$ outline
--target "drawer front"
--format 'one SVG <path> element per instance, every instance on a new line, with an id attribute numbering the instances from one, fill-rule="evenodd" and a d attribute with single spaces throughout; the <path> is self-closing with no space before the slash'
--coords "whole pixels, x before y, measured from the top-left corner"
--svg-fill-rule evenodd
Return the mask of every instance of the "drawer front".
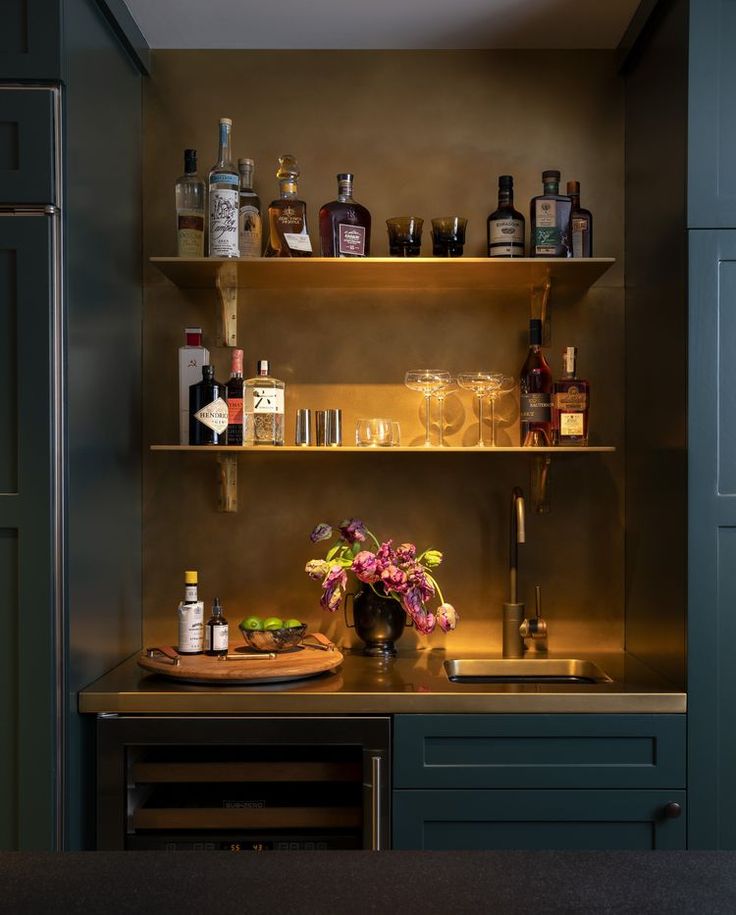
<path id="1" fill-rule="evenodd" d="M 58 80 L 61 76 L 60 0 L 2 0 L 2 8 L 0 34 L 0 79 L 9 81 L 20 80 Z"/>
<path id="2" fill-rule="evenodd" d="M 394 786 L 402 788 L 685 788 L 685 715 L 400 715 L 394 719 Z"/>
<path id="3" fill-rule="evenodd" d="M 55 96 L 53 90 L 37 88 L 0 87 L 0 205 L 7 204 L 34 205 L 55 204 L 57 192 L 55 177 Z"/>
<path id="4" fill-rule="evenodd" d="M 685 849 L 685 791 L 624 790 L 536 791 L 399 790 L 393 792 L 393 849 L 398 850 L 620 850 Z M 672 819 L 665 814 L 669 804 L 679 804 L 682 814 Z"/>

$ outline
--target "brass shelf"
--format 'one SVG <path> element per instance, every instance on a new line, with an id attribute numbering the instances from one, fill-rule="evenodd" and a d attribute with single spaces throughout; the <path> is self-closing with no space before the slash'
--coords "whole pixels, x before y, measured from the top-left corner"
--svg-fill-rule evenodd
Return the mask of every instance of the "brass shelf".
<path id="1" fill-rule="evenodd" d="M 232 455 L 268 454 L 272 453 L 313 455 L 318 454 L 326 455 L 343 453 L 366 454 L 405 454 L 426 455 L 461 454 L 489 455 L 506 453 L 532 455 L 539 454 L 571 454 L 612 453 L 616 451 L 615 446 L 585 446 L 577 447 L 561 446 L 539 447 L 504 446 L 491 447 L 465 446 L 429 447 L 419 446 L 373 447 L 348 446 L 330 447 L 304 446 L 200 446 L 155 444 L 150 446 L 151 451 L 207 453 L 224 453 Z"/>

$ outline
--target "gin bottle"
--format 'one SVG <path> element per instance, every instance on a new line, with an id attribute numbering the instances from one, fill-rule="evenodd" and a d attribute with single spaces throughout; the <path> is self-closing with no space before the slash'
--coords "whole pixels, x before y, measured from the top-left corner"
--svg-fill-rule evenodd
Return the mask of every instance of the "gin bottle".
<path id="1" fill-rule="evenodd" d="M 569 197 L 559 194 L 560 171 L 549 170 L 542 173 L 544 193 L 531 200 L 530 256 L 549 257 L 572 257 L 571 234 L 571 217 L 572 203 Z"/>
<path id="2" fill-rule="evenodd" d="M 337 200 L 327 203 L 320 209 L 319 218 L 321 253 L 322 257 L 370 257 L 371 216 L 367 208 L 353 200 L 353 173 L 341 173 L 337 175 L 338 191 Z"/>
<path id="3" fill-rule="evenodd" d="M 184 156 L 184 174 L 177 179 L 175 186 L 175 197 L 177 224 L 177 257 L 202 257 L 204 253 L 205 197 L 205 185 L 197 173 L 197 153 L 195 149 L 186 149 Z"/>
<path id="4" fill-rule="evenodd" d="M 231 157 L 231 136 L 232 120 L 222 117 L 219 122 L 219 145 L 218 160 L 209 173 L 209 256 L 218 257 L 239 257 L 238 234 L 239 189 L 239 175 Z"/>
<path id="5" fill-rule="evenodd" d="M 306 203 L 298 198 L 297 179 L 301 176 L 296 158 L 288 154 L 279 158 L 279 167 L 276 176 L 280 183 L 280 197 L 271 203 L 268 210 L 269 224 L 269 237 L 265 255 L 269 257 L 311 257 L 312 249 L 307 226 Z"/>
<path id="6" fill-rule="evenodd" d="M 260 199 L 253 189 L 254 160 L 241 157 L 238 161 L 238 167 L 240 175 L 239 232 L 239 249 L 241 257 L 260 257 L 262 253 L 262 220 Z"/>
<path id="7" fill-rule="evenodd" d="M 202 365 L 202 381 L 190 386 L 190 412 L 189 445 L 217 445 L 226 444 L 226 434 L 228 426 L 228 414 L 227 393 L 225 387 L 214 379 L 214 368 L 210 365 Z"/>
<path id="8" fill-rule="evenodd" d="M 257 364 L 257 376 L 245 381 L 244 403 L 246 426 L 246 444 L 257 445 L 284 445 L 284 398 L 285 386 L 284 382 L 271 376 L 269 360 L 259 360 Z"/>

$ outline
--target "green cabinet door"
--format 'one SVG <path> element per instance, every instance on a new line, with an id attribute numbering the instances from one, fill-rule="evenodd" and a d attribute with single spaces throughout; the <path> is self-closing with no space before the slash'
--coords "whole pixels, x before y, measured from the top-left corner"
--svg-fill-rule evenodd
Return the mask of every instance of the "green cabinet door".
<path id="1" fill-rule="evenodd" d="M 0 80 L 29 80 L 50 81 L 59 80 L 62 74 L 61 49 L 61 0 L 2 0 L 0 7 Z"/>
<path id="2" fill-rule="evenodd" d="M 393 792 L 393 849 L 400 850 L 618 850 L 685 849 L 685 795 L 685 791 L 625 790 L 460 790 L 397 790 Z"/>

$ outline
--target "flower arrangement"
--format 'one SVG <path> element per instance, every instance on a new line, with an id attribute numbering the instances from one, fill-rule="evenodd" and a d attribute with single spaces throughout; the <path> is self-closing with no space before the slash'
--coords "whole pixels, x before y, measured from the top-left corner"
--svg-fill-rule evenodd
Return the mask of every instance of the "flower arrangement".
<path id="1" fill-rule="evenodd" d="M 309 537 L 313 543 L 331 541 L 337 536 L 337 541 L 328 551 L 324 559 L 313 559 L 306 564 L 305 571 L 313 580 L 321 581 L 322 591 L 320 602 L 324 609 L 335 612 L 342 602 L 347 586 L 348 572 L 352 572 L 359 581 L 370 586 L 378 596 L 396 599 L 409 615 L 418 631 L 427 634 L 432 632 L 437 624 L 444 632 L 455 629 L 459 616 L 452 605 L 445 601 L 433 571 L 442 562 L 443 556 L 439 550 L 428 549 L 418 555 L 415 544 L 405 543 L 393 548 L 392 539 L 381 543 L 360 519 L 349 519 L 334 527 L 326 523 L 317 524 Z M 434 612 L 427 606 L 436 596 L 441 603 Z M 374 547 L 366 548 L 369 540 Z"/>

